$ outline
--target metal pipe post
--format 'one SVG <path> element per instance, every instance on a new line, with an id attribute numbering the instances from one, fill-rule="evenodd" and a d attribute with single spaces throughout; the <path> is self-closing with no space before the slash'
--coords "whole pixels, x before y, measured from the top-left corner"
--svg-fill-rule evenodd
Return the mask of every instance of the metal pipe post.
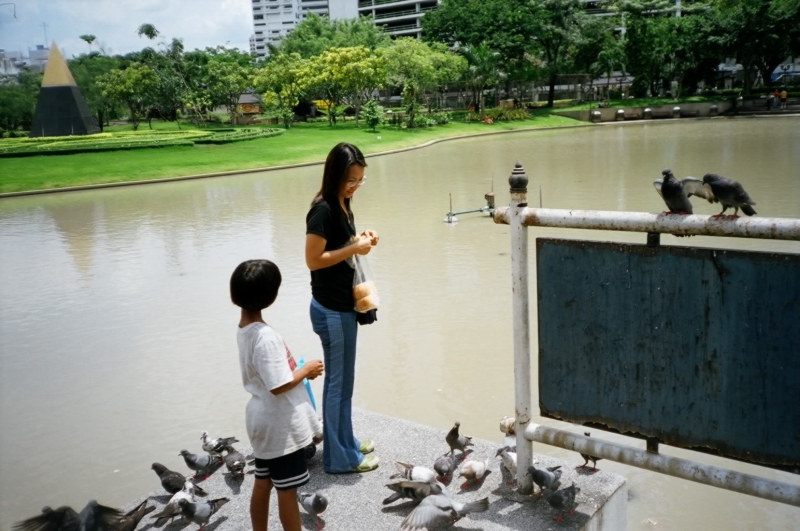
<path id="1" fill-rule="evenodd" d="M 538 442 L 632 466 L 704 484 L 769 500 L 800 507 L 800 486 L 793 485 L 727 469 L 636 448 L 612 442 L 584 436 L 542 425 L 530 424 L 523 435 L 529 440 Z M 653 446 L 648 440 L 648 448 L 652 450 Z"/>
<path id="2" fill-rule="evenodd" d="M 527 469 L 532 462 L 532 443 L 523 436 L 531 418 L 531 376 L 528 271 L 528 237 L 521 213 L 527 206 L 527 190 L 528 178 L 519 160 L 515 166 L 509 179 L 511 198 L 509 213 L 511 247 L 513 314 L 515 394 L 517 453 L 518 468 L 517 475 L 517 488 L 520 493 L 530 493 L 532 485 L 532 477 L 527 474 Z"/>

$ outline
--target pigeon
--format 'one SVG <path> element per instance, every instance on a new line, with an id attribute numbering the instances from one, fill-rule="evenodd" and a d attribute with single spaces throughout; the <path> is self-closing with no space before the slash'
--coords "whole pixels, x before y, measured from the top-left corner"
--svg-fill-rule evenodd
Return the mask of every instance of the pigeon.
<path id="1" fill-rule="evenodd" d="M 431 495 L 442 494 L 445 490 L 445 486 L 441 483 L 437 481 L 424 482 L 418 481 L 402 481 L 385 486 L 395 492 L 383 500 L 384 505 L 392 503 L 400 499 L 405 498 L 418 502 Z"/>
<path id="2" fill-rule="evenodd" d="M 603 459 L 589 455 L 585 454 L 580 454 L 584 459 L 586 463 L 576 468 L 585 468 L 591 460 L 593 465 L 592 470 L 596 470 L 596 462 Z M 585 437 L 590 437 L 590 432 L 584 432 Z"/>
<path id="3" fill-rule="evenodd" d="M 738 211 L 741 207 L 742 212 L 748 216 L 756 215 L 756 211 L 750 206 L 756 204 L 750 197 L 739 182 L 722 177 L 718 175 L 709 173 L 703 177 L 703 181 L 713 194 L 712 198 L 707 198 L 711 202 L 720 202 L 724 208 L 721 213 L 713 217 L 717 218 L 721 217 L 728 208 L 733 207 L 735 210 L 733 217 L 738 217 Z"/>
<path id="4" fill-rule="evenodd" d="M 142 519 L 148 514 L 156 509 L 156 505 L 146 506 L 149 500 L 145 500 L 136 507 L 121 517 L 114 529 L 114 531 L 134 531 Z"/>
<path id="5" fill-rule="evenodd" d="M 555 492 L 548 500 L 549 504 L 556 509 L 560 511 L 568 510 L 568 514 L 573 514 L 573 506 L 577 492 L 581 490 L 573 484 L 569 487 Z M 560 514 L 555 519 L 560 522 L 564 520 L 564 516 Z"/>
<path id="6" fill-rule="evenodd" d="M 458 477 L 465 477 L 468 481 L 461 487 L 464 488 L 472 481 L 480 481 L 485 475 L 488 469 L 488 460 L 472 460 L 472 459 L 460 464 Z"/>
<path id="7" fill-rule="evenodd" d="M 313 516 L 317 522 L 317 529 L 321 530 L 324 526 L 321 522 L 319 515 L 327 509 L 328 501 L 326 497 L 319 493 L 313 493 L 315 494 L 298 492 L 297 497 L 299 503 L 307 513 Z"/>
<path id="8" fill-rule="evenodd" d="M 182 490 L 186 482 L 186 478 L 182 474 L 170 470 L 160 463 L 153 463 L 151 467 L 157 474 L 160 478 L 162 487 L 170 494 L 174 494 Z M 195 493 L 200 496 L 204 496 L 207 494 L 200 487 L 195 485 Z"/>
<path id="9" fill-rule="evenodd" d="M 664 213 L 673 214 L 693 214 L 693 208 L 691 203 L 688 198 L 693 195 L 704 198 L 710 201 L 713 196 L 710 189 L 704 186 L 704 182 L 693 177 L 687 177 L 681 181 L 677 180 L 670 169 L 666 169 L 661 172 L 665 179 L 654 181 L 654 186 L 659 194 L 663 199 L 670 210 Z"/>
<path id="10" fill-rule="evenodd" d="M 500 431 L 505 434 L 510 435 L 515 435 L 515 421 L 514 417 L 508 416 L 503 416 L 500 421 Z"/>
<path id="11" fill-rule="evenodd" d="M 183 499 L 179 500 L 179 504 L 184 518 L 199 525 L 201 530 L 205 528 L 212 515 L 219 511 L 222 506 L 230 501 L 229 498 L 220 498 L 214 500 L 197 502 L 193 502 Z"/>
<path id="12" fill-rule="evenodd" d="M 489 505 L 488 498 L 466 503 L 462 503 L 453 499 L 446 489 L 440 494 L 434 494 L 424 498 L 421 502 L 403 521 L 401 525 L 401 531 L 415 531 L 436 526 L 452 524 L 471 513 L 485 512 Z"/>
<path id="13" fill-rule="evenodd" d="M 226 454 L 224 457 L 225 464 L 229 472 L 234 476 L 239 476 L 244 474 L 244 469 L 246 465 L 246 458 L 239 452 L 230 446 L 229 446 L 225 448 Z"/>
<path id="14" fill-rule="evenodd" d="M 216 455 L 211 454 L 205 455 L 199 455 L 191 453 L 186 450 L 181 450 L 180 454 L 183 458 L 188 468 L 195 471 L 195 478 L 199 477 L 206 478 L 218 467 L 222 464 L 222 458 Z M 231 447 L 226 447 L 227 449 Z"/>
<path id="15" fill-rule="evenodd" d="M 511 451 L 511 447 L 505 446 L 497 450 L 496 456 L 500 456 L 504 467 L 511 474 L 512 480 L 506 484 L 512 485 L 516 481 L 517 469 L 517 452 Z"/>
<path id="16" fill-rule="evenodd" d="M 119 510 L 100 505 L 94 500 L 90 500 L 84 509 L 78 514 L 71 507 L 63 506 L 54 510 L 50 507 L 44 507 L 41 514 L 16 523 L 13 528 L 18 531 L 113 531 L 119 523 L 122 514 Z"/>
<path id="17" fill-rule="evenodd" d="M 226 447 L 239 442 L 235 437 L 212 439 L 208 439 L 208 432 L 204 431 L 201 434 L 201 439 L 203 442 L 202 449 L 212 455 L 220 456 Z"/>
<path id="18" fill-rule="evenodd" d="M 446 441 L 451 449 L 451 455 L 455 455 L 455 450 L 460 450 L 462 453 L 462 457 L 465 456 L 466 448 L 469 446 L 474 446 L 472 442 L 472 437 L 461 435 L 459 433 L 460 422 L 456 421 L 453 428 L 448 433 L 446 436 Z"/>
<path id="19" fill-rule="evenodd" d="M 559 482 L 562 472 L 559 466 L 550 467 L 546 469 L 538 469 L 532 465 L 527 468 L 527 474 L 531 475 L 534 483 L 540 488 L 540 498 L 543 494 L 544 489 L 556 490 L 559 486 Z"/>
<path id="20" fill-rule="evenodd" d="M 195 499 L 194 492 L 196 487 L 192 480 L 187 479 L 182 490 L 174 494 L 162 511 L 152 516 L 156 520 L 155 527 L 162 527 L 167 520 L 171 521 L 177 516 L 181 515 L 181 509 L 179 504 L 179 500 L 184 499 L 194 503 Z"/>
<path id="21" fill-rule="evenodd" d="M 391 476 L 390 479 L 395 479 L 400 478 L 413 481 L 428 482 L 432 481 L 436 479 L 436 472 L 426 467 L 418 466 L 400 462 L 394 462 L 400 473 Z"/>
<path id="22" fill-rule="evenodd" d="M 455 470 L 457 465 L 456 458 L 448 453 L 437 458 L 433 466 L 434 470 L 439 474 L 439 480 L 445 480 L 449 481 L 452 477 L 452 474 Z"/>

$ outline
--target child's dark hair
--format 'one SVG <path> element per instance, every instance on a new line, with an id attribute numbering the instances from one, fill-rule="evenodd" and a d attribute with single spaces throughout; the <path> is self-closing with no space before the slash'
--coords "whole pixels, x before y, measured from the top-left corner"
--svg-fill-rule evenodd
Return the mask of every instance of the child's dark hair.
<path id="1" fill-rule="evenodd" d="M 276 299 L 282 279 L 279 268 L 272 262 L 267 260 L 248 260 L 238 265 L 230 278 L 230 293 L 232 302 L 243 309 L 254 312 L 262 310 L 270 306 Z"/>

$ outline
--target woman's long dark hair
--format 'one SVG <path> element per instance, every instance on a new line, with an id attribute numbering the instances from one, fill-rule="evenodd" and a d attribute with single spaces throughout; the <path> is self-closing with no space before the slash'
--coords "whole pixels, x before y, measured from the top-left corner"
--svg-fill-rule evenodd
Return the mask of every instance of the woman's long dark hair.
<path id="1" fill-rule="evenodd" d="M 338 144 L 330 151 L 325 163 L 322 184 L 320 189 L 314 198 L 311 207 L 324 200 L 328 201 L 332 205 L 338 203 L 338 198 L 350 166 L 355 165 L 366 167 L 367 165 L 363 154 L 357 147 L 351 144 L 342 142 Z M 349 199 L 345 199 L 345 205 L 349 209 Z"/>

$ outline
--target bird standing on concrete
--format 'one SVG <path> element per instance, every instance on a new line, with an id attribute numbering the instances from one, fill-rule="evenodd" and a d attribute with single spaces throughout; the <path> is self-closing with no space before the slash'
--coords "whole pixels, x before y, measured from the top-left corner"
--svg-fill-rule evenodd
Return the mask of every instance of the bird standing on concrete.
<path id="1" fill-rule="evenodd" d="M 701 197 L 710 201 L 713 196 L 710 190 L 704 186 L 704 182 L 693 177 L 687 177 L 681 181 L 677 180 L 670 169 L 666 169 L 661 172 L 665 179 L 654 181 L 654 186 L 659 194 L 663 199 L 669 209 L 665 214 L 693 214 L 693 207 L 688 197 L 695 195 Z"/>
<path id="2" fill-rule="evenodd" d="M 517 472 L 517 456 L 516 452 L 513 452 L 509 446 L 505 446 L 498 449 L 496 455 L 500 457 L 504 468 L 510 473 L 512 480 L 506 483 L 509 485 L 515 484 Z"/>
<path id="3" fill-rule="evenodd" d="M 556 490 L 559 485 L 559 480 L 562 474 L 561 467 L 559 466 L 550 467 L 546 469 L 538 469 L 532 465 L 527 468 L 527 474 L 532 476 L 533 482 L 535 485 L 539 486 L 540 490 L 539 497 L 541 497 L 545 489 Z"/>
<path id="4" fill-rule="evenodd" d="M 197 502 L 193 502 L 183 499 L 179 501 L 183 517 L 186 519 L 199 525 L 201 530 L 205 528 L 212 516 L 225 504 L 230 501 L 228 498 L 221 498 L 213 500 Z"/>
<path id="5" fill-rule="evenodd" d="M 600 458 L 586 454 L 581 453 L 580 455 L 585 459 L 585 463 L 577 468 L 586 468 L 590 460 L 592 463 L 592 470 L 597 470 L 596 465 L 597 461 L 602 460 L 602 458 Z M 584 432 L 585 437 L 590 437 L 590 432 Z"/>
<path id="6" fill-rule="evenodd" d="M 209 435 L 207 431 L 203 431 L 201 434 L 201 439 L 203 442 L 202 446 L 203 450 L 212 455 L 220 456 L 225 448 L 239 442 L 235 437 L 220 438 L 214 439 L 209 439 Z"/>
<path id="7" fill-rule="evenodd" d="M 471 513 L 485 512 L 489 505 L 488 498 L 466 503 L 462 503 L 452 498 L 446 490 L 439 494 L 431 495 L 423 499 L 419 505 L 404 519 L 401 525 L 401 531 L 412 531 L 439 526 L 452 524 Z"/>
<path id="8" fill-rule="evenodd" d="M 469 446 L 474 446 L 472 442 L 472 437 L 459 434 L 460 422 L 456 421 L 453 427 L 446 436 L 446 441 L 451 449 L 451 455 L 455 455 L 455 450 L 459 450 L 462 454 L 462 459 L 466 454 L 466 448 Z"/>
<path id="9" fill-rule="evenodd" d="M 439 474 L 438 481 L 442 481 L 444 483 L 448 483 L 452 479 L 452 475 L 457 466 L 456 458 L 448 453 L 437 458 L 433 466 L 435 471 Z"/>
<path id="10" fill-rule="evenodd" d="M 750 206 L 756 204 L 750 197 L 739 182 L 722 177 L 718 175 L 709 173 L 703 177 L 703 181 L 708 187 L 714 196 L 708 200 L 711 202 L 720 202 L 723 207 L 722 211 L 713 217 L 717 218 L 721 217 L 728 208 L 733 207 L 735 211 L 732 217 L 738 217 L 738 211 L 740 208 L 745 215 L 752 216 L 757 212 Z"/>
<path id="11" fill-rule="evenodd" d="M 113 530 L 120 520 L 122 512 L 116 509 L 100 505 L 94 500 L 90 500 L 84 509 L 79 513 L 75 512 L 71 507 L 63 506 L 54 510 L 50 507 L 44 507 L 41 514 L 16 523 L 13 528 L 18 531 L 108 531 Z"/>
<path id="12" fill-rule="evenodd" d="M 179 473 L 168 469 L 163 465 L 159 463 L 153 463 L 151 467 L 159 477 L 162 486 L 169 494 L 174 494 L 182 490 L 187 480 L 186 477 Z M 195 493 L 200 496 L 204 496 L 207 494 L 200 487 L 195 485 Z"/>
<path id="13" fill-rule="evenodd" d="M 143 517 L 156 509 L 156 505 L 146 506 L 149 500 L 145 500 L 136 507 L 122 516 L 114 528 L 114 531 L 134 531 Z"/>
<path id="14" fill-rule="evenodd" d="M 183 458 L 188 468 L 195 471 L 195 479 L 201 478 L 205 479 L 217 468 L 222 465 L 222 458 L 217 455 L 210 454 L 206 455 L 200 455 L 194 454 L 186 450 L 181 450 L 180 454 Z"/>
<path id="15" fill-rule="evenodd" d="M 464 477 L 468 480 L 461 488 L 465 488 L 473 481 L 480 482 L 484 477 L 488 469 L 488 460 L 475 460 L 471 459 L 461 464 L 459 468 L 459 477 Z"/>
<path id="16" fill-rule="evenodd" d="M 164 525 L 168 519 L 171 524 L 175 517 L 181 515 L 181 510 L 179 502 L 182 498 L 191 502 L 195 501 L 194 491 L 196 487 L 192 480 L 187 479 L 182 490 L 174 494 L 162 511 L 150 517 L 156 520 L 155 527 L 160 527 Z"/>
<path id="17" fill-rule="evenodd" d="M 405 498 L 418 502 L 431 495 L 442 494 L 446 489 L 444 485 L 437 481 L 424 482 L 418 481 L 402 481 L 385 486 L 395 492 L 383 500 L 384 505 L 392 503 L 400 499 Z"/>
<path id="18" fill-rule="evenodd" d="M 234 476 L 239 476 L 243 475 L 246 464 L 246 457 L 231 446 L 225 448 L 226 453 L 224 459 L 228 471 Z"/>
<path id="19" fill-rule="evenodd" d="M 436 473 L 432 470 L 426 467 L 413 465 L 400 462 L 394 462 L 399 472 L 400 473 L 390 476 L 390 479 L 394 479 L 401 478 L 413 481 L 429 482 L 436 480 Z"/>
<path id="20" fill-rule="evenodd" d="M 573 507 L 576 495 L 581 490 L 573 484 L 569 487 L 555 492 L 548 500 L 549 504 L 556 509 L 560 511 L 567 510 L 567 514 L 573 514 Z M 564 516 L 560 514 L 555 519 L 560 522 L 564 520 Z"/>
<path id="21" fill-rule="evenodd" d="M 319 516 L 322 513 L 328 508 L 328 500 L 322 493 L 308 493 L 298 492 L 297 497 L 299 503 L 306 512 L 314 517 L 317 523 L 317 529 L 319 530 L 323 529 L 324 525 Z"/>

